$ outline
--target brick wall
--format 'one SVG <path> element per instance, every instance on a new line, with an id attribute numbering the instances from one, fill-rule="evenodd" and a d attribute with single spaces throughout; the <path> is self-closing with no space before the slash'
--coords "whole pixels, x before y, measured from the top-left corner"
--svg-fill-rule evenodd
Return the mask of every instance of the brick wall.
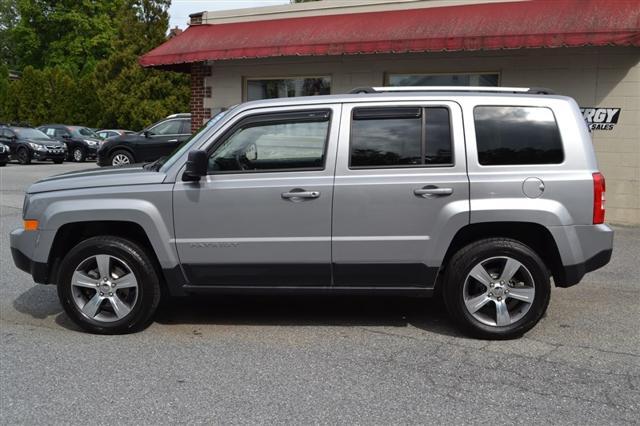
<path id="1" fill-rule="evenodd" d="M 206 77 L 211 76 L 211 66 L 200 63 L 194 63 L 191 67 L 191 96 L 190 100 L 191 126 L 192 133 L 196 131 L 203 125 L 205 121 L 211 117 L 211 109 L 204 106 L 204 96 L 211 97 L 211 87 L 205 87 L 205 81 Z"/>

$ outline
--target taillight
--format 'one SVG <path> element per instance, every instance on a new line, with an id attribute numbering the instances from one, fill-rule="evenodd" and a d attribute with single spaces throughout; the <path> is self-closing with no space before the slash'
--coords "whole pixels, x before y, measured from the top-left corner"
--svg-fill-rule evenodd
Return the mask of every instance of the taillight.
<path id="1" fill-rule="evenodd" d="M 606 189 L 605 180 L 604 176 L 601 173 L 597 172 L 593 174 L 594 195 L 593 206 L 593 224 L 600 224 L 604 223 L 605 215 L 605 193 Z"/>

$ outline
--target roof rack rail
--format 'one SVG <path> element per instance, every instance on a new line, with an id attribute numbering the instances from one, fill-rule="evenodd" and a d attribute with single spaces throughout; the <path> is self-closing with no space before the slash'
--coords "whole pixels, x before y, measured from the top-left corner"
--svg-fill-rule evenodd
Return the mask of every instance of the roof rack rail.
<path id="1" fill-rule="evenodd" d="M 396 86 L 394 87 L 361 87 L 353 89 L 348 93 L 353 94 L 370 94 L 377 93 L 400 92 L 473 92 L 496 93 L 516 93 L 539 94 L 555 94 L 552 90 L 544 88 L 501 87 L 477 86 Z"/>

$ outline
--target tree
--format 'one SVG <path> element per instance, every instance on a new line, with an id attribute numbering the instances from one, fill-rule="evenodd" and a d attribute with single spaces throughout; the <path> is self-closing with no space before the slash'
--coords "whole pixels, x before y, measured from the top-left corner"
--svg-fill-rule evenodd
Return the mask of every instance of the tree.
<path id="1" fill-rule="evenodd" d="M 14 0 L 19 19 L 11 30 L 12 39 L 15 44 L 16 63 L 19 68 L 31 65 L 37 68 L 48 66 L 61 66 L 76 72 L 92 68 L 98 60 L 107 58 L 112 51 L 116 35 L 114 21 L 115 15 L 123 0 L 108 1 L 76 0 Z"/>
<path id="2" fill-rule="evenodd" d="M 139 129 L 171 113 L 188 110 L 189 94 L 189 81 L 187 75 L 176 73 L 142 68 L 137 61 L 139 56 L 165 41 L 169 22 L 168 9 L 171 1 L 165 0 L 134 0 L 118 10 L 116 51 L 108 59 L 99 63 L 96 69 L 97 93 L 102 103 L 102 118 L 99 125 L 105 127 L 120 127 Z"/>
<path id="3" fill-rule="evenodd" d="M 13 30 L 18 22 L 18 15 L 17 6 L 15 0 L 0 0 L 0 62 L 12 67 L 16 66 L 15 59 L 15 55 Z"/>
<path id="4" fill-rule="evenodd" d="M 16 59 L 11 65 L 23 71 L 21 80 L 8 82 L 8 67 L 0 65 L 0 119 L 11 121 L 24 121 L 34 125 L 52 122 L 86 125 L 92 127 L 113 127 L 139 129 L 171 113 L 188 110 L 189 94 L 189 81 L 187 75 L 142 68 L 137 62 L 139 56 L 165 41 L 169 21 L 168 10 L 171 0 L 0 0 L 0 10 L 17 11 L 14 17 L 0 16 L 0 35 L 9 35 L 17 44 L 7 43 Z"/>

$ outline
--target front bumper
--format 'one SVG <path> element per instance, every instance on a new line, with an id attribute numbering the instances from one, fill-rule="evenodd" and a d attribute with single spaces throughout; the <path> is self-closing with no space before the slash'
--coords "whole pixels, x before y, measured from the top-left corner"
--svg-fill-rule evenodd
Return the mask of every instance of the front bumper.
<path id="1" fill-rule="evenodd" d="M 29 254 L 35 245 L 34 239 L 37 240 L 37 232 L 32 231 L 28 232 L 21 228 L 13 231 L 10 235 L 10 245 L 12 257 L 15 265 L 21 270 L 30 274 L 36 283 L 47 284 L 51 282 L 49 275 L 49 269 L 47 262 L 40 262 L 33 260 L 30 254 Z"/>
<path id="2" fill-rule="evenodd" d="M 59 160 L 64 160 L 66 157 L 66 152 L 63 150 L 55 151 L 33 151 L 32 158 L 39 161 L 54 160 L 54 161 Z"/>

